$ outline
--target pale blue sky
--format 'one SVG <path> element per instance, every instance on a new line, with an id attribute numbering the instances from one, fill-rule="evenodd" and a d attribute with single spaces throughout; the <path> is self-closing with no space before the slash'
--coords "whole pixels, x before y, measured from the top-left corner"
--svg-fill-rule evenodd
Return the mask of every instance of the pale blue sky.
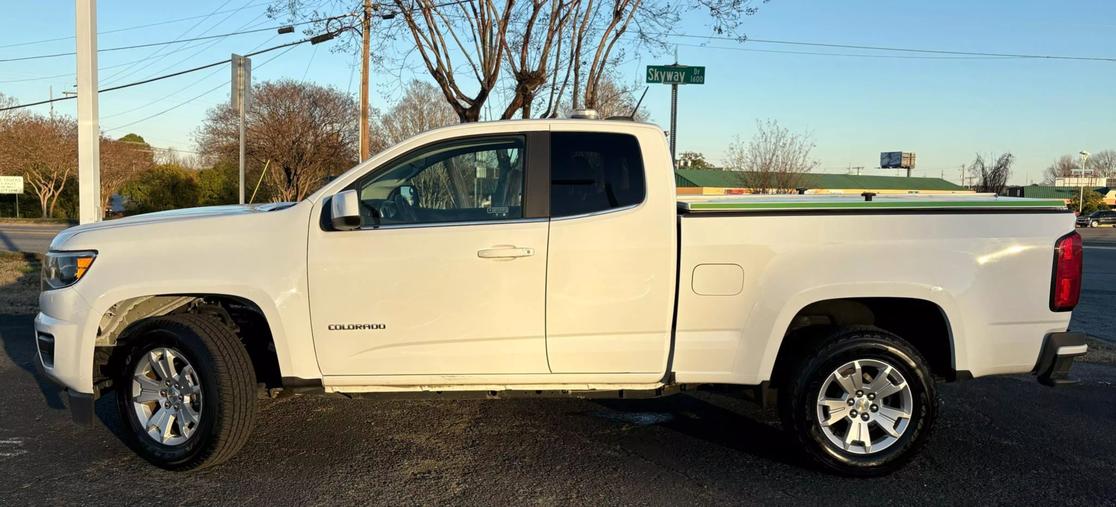
<path id="1" fill-rule="evenodd" d="M 1041 180 L 1041 171 L 1060 154 L 1116 148 L 1116 62 L 996 58 L 909 58 L 909 54 L 676 38 L 680 63 L 707 66 L 706 85 L 681 88 L 678 141 L 679 151 L 696 150 L 718 163 L 733 136 L 750 137 L 756 120 L 774 118 L 791 129 L 811 132 L 816 143 L 814 154 L 824 172 L 838 172 L 849 166 L 865 166 L 868 174 L 896 174 L 875 169 L 880 151 L 917 151 L 920 165 L 915 174 L 958 180 L 960 165 L 971 161 L 975 153 L 1014 152 L 1018 158 L 1013 183 Z M 915 48 L 1053 55 L 1116 57 L 1116 3 L 1110 0 L 1050 1 L 813 1 L 773 0 L 745 22 L 743 31 L 751 38 Z M 135 131 L 159 147 L 193 148 L 193 133 L 208 107 L 228 99 L 227 66 L 100 96 L 101 125 L 112 137 Z M 101 0 L 99 7 L 100 48 L 217 34 L 281 24 L 264 16 L 265 0 L 208 0 L 170 3 Z M 100 53 L 102 87 L 192 67 L 302 37 L 265 32 L 186 44 Z M 74 35 L 73 1 L 7 2 L 0 17 L 0 59 L 73 50 L 73 38 L 25 46 L 20 43 Z M 356 93 L 360 72 L 353 73 L 352 56 L 332 53 L 327 47 L 302 45 L 263 65 L 276 52 L 254 58 L 253 80 L 306 79 Z M 46 98 L 51 85 L 56 95 L 73 86 L 73 76 L 45 77 L 74 72 L 72 56 L 19 62 L 0 62 L 0 91 L 27 103 Z M 665 127 L 669 122 L 669 87 L 653 84 L 644 102 L 654 121 Z M 375 69 L 373 100 L 380 106 L 400 92 L 396 71 Z M 625 81 L 642 80 L 644 65 L 671 62 L 672 55 L 636 55 L 619 70 Z M 700 15 L 682 23 L 674 32 L 707 35 Z M 103 33 L 111 30 L 205 14 L 227 12 L 136 30 Z M 763 52 L 771 50 L 876 55 L 886 58 Z M 57 112 L 74 114 L 73 101 L 56 104 Z M 195 100 L 163 114 L 148 117 L 201 95 Z"/>

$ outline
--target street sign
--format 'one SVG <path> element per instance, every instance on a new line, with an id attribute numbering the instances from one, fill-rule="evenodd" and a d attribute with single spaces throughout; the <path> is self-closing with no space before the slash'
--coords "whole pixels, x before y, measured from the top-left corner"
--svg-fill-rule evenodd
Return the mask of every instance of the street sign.
<path id="1" fill-rule="evenodd" d="M 685 66 L 676 64 L 672 65 L 646 66 L 646 83 L 667 84 L 704 84 L 705 80 L 705 66 Z"/>
<path id="2" fill-rule="evenodd" d="M 232 54 L 231 59 L 232 76 L 231 81 L 231 102 L 234 110 L 240 110 L 242 101 L 244 104 L 244 109 L 250 109 L 251 77 L 251 62 L 250 58 L 235 54 Z"/>
<path id="3" fill-rule="evenodd" d="M 24 180 L 22 176 L 0 176 L 0 194 L 22 194 L 24 191 Z"/>

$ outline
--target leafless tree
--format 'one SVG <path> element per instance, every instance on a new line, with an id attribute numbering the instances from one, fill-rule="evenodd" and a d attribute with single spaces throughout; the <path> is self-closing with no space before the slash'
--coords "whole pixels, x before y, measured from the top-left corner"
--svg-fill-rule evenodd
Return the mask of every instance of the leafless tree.
<path id="1" fill-rule="evenodd" d="M 440 91 L 429 83 L 415 80 L 409 84 L 404 96 L 384 114 L 376 114 L 371 126 L 372 130 L 370 137 L 373 153 L 383 149 L 426 131 L 458 123 L 459 119 L 456 114 L 442 98 Z"/>
<path id="2" fill-rule="evenodd" d="M 0 92 L 0 109 L 3 109 L 17 105 L 17 101 L 12 97 L 10 97 Z M 9 121 L 17 115 L 19 110 L 2 110 L 0 113 L 0 125 Z"/>
<path id="3" fill-rule="evenodd" d="M 703 153 L 692 151 L 686 151 L 679 154 L 678 159 L 678 164 L 679 168 L 694 169 L 714 169 L 713 165 L 707 161 Z"/>
<path id="4" fill-rule="evenodd" d="M 383 61 L 394 60 L 405 68 L 409 54 L 393 55 L 387 52 L 403 39 L 412 43 L 424 67 L 462 122 L 478 120 L 485 105 L 501 82 L 508 91 L 506 103 L 497 105 L 500 118 L 529 117 L 540 107 L 542 117 L 554 116 L 567 102 L 574 108 L 599 108 L 605 80 L 628 53 L 638 51 L 662 52 L 668 48 L 667 36 L 685 13 L 704 11 L 715 34 L 743 37 L 738 31 L 744 17 L 757 13 L 752 0 L 696 0 L 688 3 L 665 0 L 463 0 L 454 2 L 434 0 L 393 0 L 388 6 L 378 6 L 377 14 L 392 19 L 375 23 L 377 47 L 373 54 Z M 275 0 L 268 12 L 274 17 L 286 16 L 291 19 L 315 18 L 363 10 L 362 0 L 331 0 L 328 8 L 309 0 Z M 336 30 L 345 23 L 354 24 L 355 17 L 315 24 L 314 31 Z M 348 34 L 337 48 L 359 51 L 359 46 Z"/>
<path id="5" fill-rule="evenodd" d="M 205 165 L 198 155 L 171 147 L 165 148 L 153 148 L 154 162 L 159 165 L 173 165 L 193 169 L 201 169 Z"/>
<path id="6" fill-rule="evenodd" d="M 272 199 L 280 201 L 300 201 L 319 187 L 328 175 L 339 173 L 355 164 L 358 134 L 356 121 L 357 106 L 353 98 L 335 89 L 302 82 L 285 80 L 262 83 L 254 88 L 251 107 L 246 116 L 246 152 L 257 178 L 267 161 L 271 161 L 266 176 Z M 198 151 L 205 154 L 206 161 L 211 164 L 221 160 L 236 161 L 238 156 L 238 119 L 229 105 L 220 105 L 211 109 L 197 135 Z"/>
<path id="7" fill-rule="evenodd" d="M 1070 177 L 1074 175 L 1074 171 L 1078 170 L 1079 166 L 1077 158 L 1071 155 L 1063 155 L 1056 160 L 1045 170 L 1044 177 L 1044 183 L 1051 184 L 1055 184 L 1056 178 L 1065 177 Z"/>
<path id="8" fill-rule="evenodd" d="M 1108 149 L 1092 154 L 1087 160 L 1087 169 L 1089 173 L 1096 177 L 1111 178 L 1116 178 L 1116 150 Z"/>
<path id="9" fill-rule="evenodd" d="M 1011 167 L 1014 162 L 1014 155 L 1010 153 L 1003 153 L 993 159 L 986 160 L 982 155 L 978 154 L 968 169 L 973 178 L 977 182 L 974 191 L 1001 194 L 1006 186 L 1011 171 Z"/>
<path id="10" fill-rule="evenodd" d="M 757 130 L 750 141 L 746 143 L 739 137 L 729 145 L 726 162 L 727 169 L 737 171 L 742 185 L 755 193 L 790 193 L 803 184 L 804 176 L 817 166 L 818 162 L 810 157 L 815 145 L 810 135 L 805 133 L 794 133 L 778 124 L 774 119 L 763 122 L 757 122 Z"/>
<path id="11" fill-rule="evenodd" d="M 73 120 L 64 116 L 45 116 L 26 114 L 16 116 L 0 124 L 0 167 L 5 167 L 14 174 L 23 176 L 26 183 L 38 197 L 42 216 L 53 217 L 58 199 L 77 166 L 77 126 Z"/>

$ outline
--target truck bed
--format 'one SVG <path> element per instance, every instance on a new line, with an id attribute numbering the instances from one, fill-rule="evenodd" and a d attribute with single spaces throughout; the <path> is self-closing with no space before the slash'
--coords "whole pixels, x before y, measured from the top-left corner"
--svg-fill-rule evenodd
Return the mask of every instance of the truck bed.
<path id="1" fill-rule="evenodd" d="M 963 213 L 968 210 L 1018 210 L 1022 212 L 1036 212 L 1067 211 L 1063 201 L 1055 199 L 1037 199 L 1002 197 L 991 194 L 939 195 L 898 194 L 872 196 L 871 200 L 861 195 L 752 195 L 730 196 L 678 196 L 678 212 L 685 214 L 710 213 L 746 213 L 750 212 L 832 210 L 892 210 L 899 211 L 907 209 L 928 210 L 940 209 Z"/>

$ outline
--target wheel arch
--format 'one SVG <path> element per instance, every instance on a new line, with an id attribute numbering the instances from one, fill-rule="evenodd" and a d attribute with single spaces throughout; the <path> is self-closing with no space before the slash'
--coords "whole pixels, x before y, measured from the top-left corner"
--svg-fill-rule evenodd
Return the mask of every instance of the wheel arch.
<path id="1" fill-rule="evenodd" d="M 237 334 L 250 357 L 257 374 L 257 380 L 271 387 L 281 387 L 282 372 L 288 371 L 289 359 L 274 308 L 259 303 L 257 299 L 234 293 L 166 293 L 162 294 L 136 295 L 117 300 L 93 315 L 99 316 L 92 365 L 94 384 L 106 387 L 119 363 L 123 350 L 120 344 L 135 339 L 128 334 L 140 323 L 150 318 L 181 313 L 189 313 L 209 315 L 220 320 Z"/>
<path id="2" fill-rule="evenodd" d="M 809 300 L 789 307 L 780 325 L 773 332 L 772 346 L 766 351 L 763 371 L 771 382 L 777 384 L 799 357 L 818 346 L 820 341 L 837 327 L 872 326 L 894 333 L 907 341 L 926 357 L 935 376 L 950 381 L 965 375 L 959 372 L 958 364 L 963 364 L 964 351 L 959 349 L 959 340 L 955 332 L 960 323 L 949 310 L 948 302 L 909 295 L 896 296 L 869 293 L 865 295 L 850 295 Z"/>

